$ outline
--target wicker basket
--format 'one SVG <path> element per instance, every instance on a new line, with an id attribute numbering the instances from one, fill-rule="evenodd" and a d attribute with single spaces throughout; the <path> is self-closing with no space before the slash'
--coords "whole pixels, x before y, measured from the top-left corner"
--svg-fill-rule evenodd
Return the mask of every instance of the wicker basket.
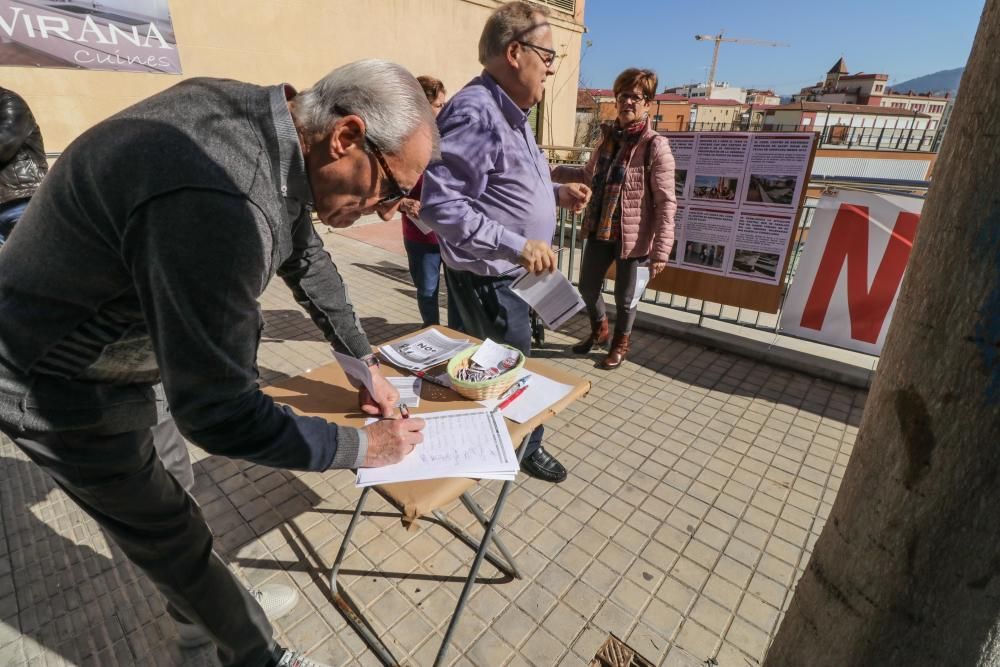
<path id="1" fill-rule="evenodd" d="M 447 367 L 448 376 L 454 390 L 464 397 L 473 400 L 483 400 L 497 398 L 515 382 L 519 375 L 517 371 L 525 364 L 525 356 L 518 350 L 510 346 L 504 345 L 507 349 L 518 353 L 519 359 L 515 367 L 491 379 L 480 382 L 470 382 L 461 380 L 456 377 L 458 371 L 469 366 L 471 357 L 481 347 L 477 345 L 461 351 L 450 360 Z"/>

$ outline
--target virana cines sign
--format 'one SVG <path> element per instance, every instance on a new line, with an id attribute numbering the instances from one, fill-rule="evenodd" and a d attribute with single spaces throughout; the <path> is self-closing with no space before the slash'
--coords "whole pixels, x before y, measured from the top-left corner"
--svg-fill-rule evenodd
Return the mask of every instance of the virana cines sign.
<path id="1" fill-rule="evenodd" d="M 0 0 L 0 65 L 17 66 L 58 67 L 141 72 L 181 73 L 181 66 L 167 0 L 136 0 L 95 3 L 89 0 L 72 0 L 39 4 L 9 0 Z"/>

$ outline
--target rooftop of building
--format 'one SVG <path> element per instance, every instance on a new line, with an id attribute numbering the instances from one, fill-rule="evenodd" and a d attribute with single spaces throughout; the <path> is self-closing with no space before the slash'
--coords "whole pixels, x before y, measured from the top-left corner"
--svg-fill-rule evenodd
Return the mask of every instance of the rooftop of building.
<path id="1" fill-rule="evenodd" d="M 728 99 L 706 98 L 690 98 L 690 104 L 698 106 L 743 106 L 744 103 L 736 100 Z"/>
<path id="2" fill-rule="evenodd" d="M 929 118 L 927 114 L 915 113 L 910 110 L 870 105 L 866 105 L 801 101 L 773 106 L 772 110 L 829 111 L 838 113 L 843 112 L 859 114 L 908 116 L 915 116 L 921 118 Z"/>

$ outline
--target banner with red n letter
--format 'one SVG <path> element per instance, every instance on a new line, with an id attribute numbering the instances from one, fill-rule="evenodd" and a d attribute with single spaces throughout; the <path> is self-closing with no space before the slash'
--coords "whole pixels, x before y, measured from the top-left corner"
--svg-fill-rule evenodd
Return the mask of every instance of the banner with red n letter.
<path id="1" fill-rule="evenodd" d="M 780 332 L 873 355 L 880 355 L 912 246 L 923 203 L 923 199 L 900 196 L 845 191 L 821 198 L 812 222 L 801 258 L 783 305 L 779 326 Z"/>

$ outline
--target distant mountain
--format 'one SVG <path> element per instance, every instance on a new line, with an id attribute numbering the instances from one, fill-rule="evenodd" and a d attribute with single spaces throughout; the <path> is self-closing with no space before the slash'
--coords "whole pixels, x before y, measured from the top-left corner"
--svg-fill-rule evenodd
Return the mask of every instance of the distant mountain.
<path id="1" fill-rule="evenodd" d="M 964 67 L 954 69 L 944 70 L 891 85 L 891 89 L 898 93 L 905 93 L 911 90 L 916 93 L 924 93 L 943 94 L 948 92 L 954 95 L 958 90 Z"/>

